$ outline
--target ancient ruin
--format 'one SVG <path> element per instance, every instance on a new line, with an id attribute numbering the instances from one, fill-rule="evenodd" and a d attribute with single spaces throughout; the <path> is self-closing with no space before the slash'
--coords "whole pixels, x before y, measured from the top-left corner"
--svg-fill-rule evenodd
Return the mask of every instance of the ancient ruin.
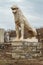
<path id="1" fill-rule="evenodd" d="M 0 44 L 3 44 L 4 42 L 4 33 L 5 33 L 4 29 L 0 29 Z"/>
<path id="2" fill-rule="evenodd" d="M 11 31 L 13 30 L 7 31 L 9 30 L 5 31 L 4 29 L 0 29 L 0 65 L 43 65 L 43 32 L 41 32 L 43 29 L 39 30 L 41 29 L 38 30 L 38 28 L 36 33 L 36 29 L 32 27 L 25 17 L 22 13 L 20 9 L 16 6 L 12 6 L 11 8 L 14 16 L 15 22 L 15 24 L 16 30 Z"/>

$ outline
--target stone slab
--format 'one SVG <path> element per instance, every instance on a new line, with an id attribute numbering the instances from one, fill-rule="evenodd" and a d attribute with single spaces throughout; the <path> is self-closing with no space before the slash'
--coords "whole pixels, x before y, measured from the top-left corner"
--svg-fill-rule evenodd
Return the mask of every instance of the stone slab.
<path id="1" fill-rule="evenodd" d="M 3 43 L 4 43 L 4 31 L 5 33 L 4 29 L 0 29 L 0 44 Z"/>

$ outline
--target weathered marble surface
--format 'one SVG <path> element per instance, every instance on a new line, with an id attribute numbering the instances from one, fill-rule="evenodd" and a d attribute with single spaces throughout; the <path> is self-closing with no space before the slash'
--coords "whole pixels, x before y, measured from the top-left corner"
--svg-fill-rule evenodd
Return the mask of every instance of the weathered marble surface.
<path id="1" fill-rule="evenodd" d="M 23 15 L 22 11 L 20 9 L 17 5 L 14 5 L 11 7 L 11 9 L 14 16 L 14 20 L 15 20 L 16 39 L 24 39 L 24 34 L 25 32 L 24 31 L 26 31 L 27 29 L 28 33 L 32 34 L 30 35 L 30 38 L 32 36 L 32 37 L 36 37 L 37 33 L 36 29 L 33 26 L 30 25 L 30 23 L 28 21 L 25 16 Z M 21 37 L 19 33 L 19 30 L 21 30 Z M 20 36 L 20 37 L 19 37 Z"/>

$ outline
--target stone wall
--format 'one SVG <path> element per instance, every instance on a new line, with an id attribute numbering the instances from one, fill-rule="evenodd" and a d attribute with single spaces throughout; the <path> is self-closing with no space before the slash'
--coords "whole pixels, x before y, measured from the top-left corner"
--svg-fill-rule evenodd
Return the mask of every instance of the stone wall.
<path id="1" fill-rule="evenodd" d="M 15 60 L 20 59 L 36 59 L 42 57 L 42 53 L 41 49 L 42 49 L 41 43 L 37 42 L 33 42 L 21 41 L 13 41 L 15 42 L 11 42 L 7 44 L 6 43 L 2 44 L 0 44 L 0 56 L 1 60 L 2 58 L 7 59 L 11 59 L 9 60 L 13 59 L 17 59 Z"/>
<path id="2" fill-rule="evenodd" d="M 25 42 L 20 41 L 16 41 L 12 43 L 12 58 L 19 59 L 28 59 L 37 58 L 41 57 L 42 53 L 41 55 L 41 43 L 35 42 L 29 42 L 23 41 Z"/>

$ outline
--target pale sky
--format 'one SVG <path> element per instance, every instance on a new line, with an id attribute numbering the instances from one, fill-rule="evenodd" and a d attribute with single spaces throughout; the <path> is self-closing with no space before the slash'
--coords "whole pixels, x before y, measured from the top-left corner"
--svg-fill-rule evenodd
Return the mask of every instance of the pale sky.
<path id="1" fill-rule="evenodd" d="M 43 27 L 43 0 L 0 0 L 0 28 L 9 29 L 15 29 L 15 25 L 13 15 L 11 10 L 10 7 L 15 4 L 19 6 L 19 7 L 22 11 L 25 16 L 32 26 L 37 28 L 42 27 Z"/>

